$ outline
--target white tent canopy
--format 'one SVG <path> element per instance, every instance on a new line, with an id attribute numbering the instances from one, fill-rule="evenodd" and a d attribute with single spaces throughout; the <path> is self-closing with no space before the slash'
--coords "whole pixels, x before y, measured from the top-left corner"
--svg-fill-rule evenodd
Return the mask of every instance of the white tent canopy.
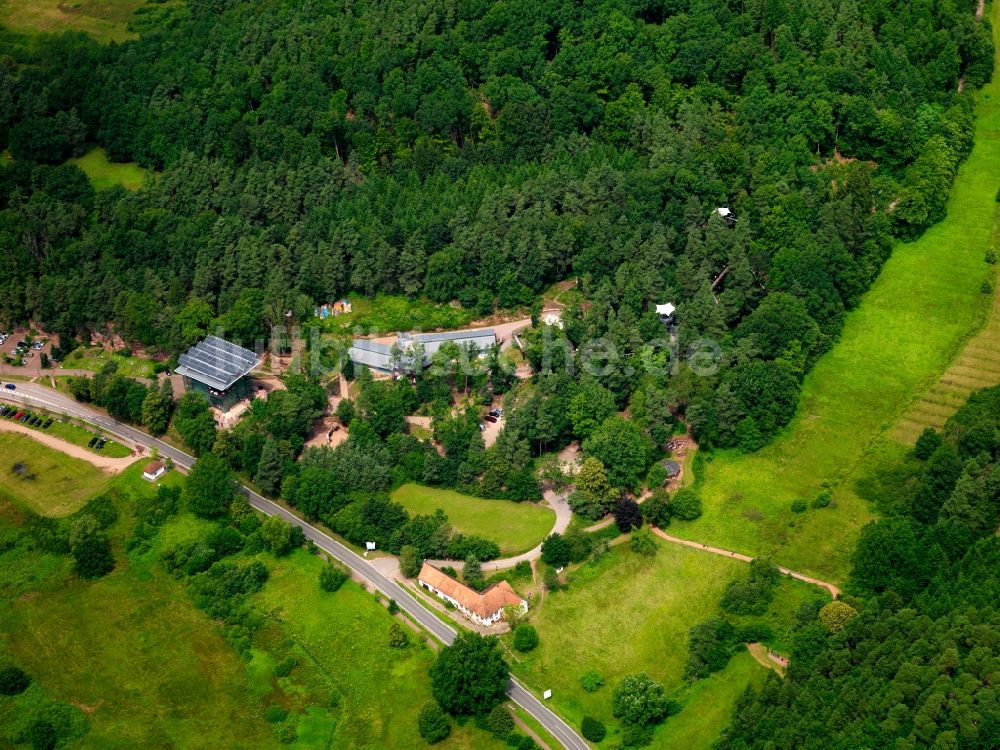
<path id="1" fill-rule="evenodd" d="M 676 308 L 672 303 L 667 303 L 663 304 L 659 304 L 655 306 L 655 310 L 657 315 L 664 316 L 671 316 L 674 312 Z"/>

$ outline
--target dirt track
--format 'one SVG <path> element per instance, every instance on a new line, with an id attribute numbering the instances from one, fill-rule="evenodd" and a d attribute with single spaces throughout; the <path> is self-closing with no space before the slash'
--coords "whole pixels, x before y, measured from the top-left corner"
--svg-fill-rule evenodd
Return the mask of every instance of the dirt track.
<path id="1" fill-rule="evenodd" d="M 0 420 L 0 431 L 10 432 L 23 434 L 36 441 L 70 456 L 87 462 L 108 473 L 119 473 L 136 460 L 137 456 L 134 455 L 122 458 L 115 458 L 90 451 L 82 446 L 78 446 L 56 437 L 25 426 L 19 423 L 6 420 Z"/>

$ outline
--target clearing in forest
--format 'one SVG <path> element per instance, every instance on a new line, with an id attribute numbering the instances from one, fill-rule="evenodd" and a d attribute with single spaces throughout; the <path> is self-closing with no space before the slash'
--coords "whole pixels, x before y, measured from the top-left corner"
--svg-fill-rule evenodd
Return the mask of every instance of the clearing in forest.
<path id="1" fill-rule="evenodd" d="M 109 161 L 106 150 L 100 147 L 94 147 L 87 151 L 83 156 L 69 159 L 67 163 L 77 166 L 85 173 L 93 186 L 97 190 L 105 190 L 113 187 L 120 186 L 128 190 L 135 191 L 143 186 L 148 176 L 147 172 L 135 162 L 118 163 Z"/>
<path id="2" fill-rule="evenodd" d="M 79 31 L 89 34 L 100 42 L 123 41 L 134 36 L 127 29 L 128 22 L 134 12 L 146 0 L 0 0 L 0 24 L 18 33 L 58 33 L 66 31 Z"/>
<path id="3" fill-rule="evenodd" d="M 996 74 L 977 96 L 975 147 L 960 168 L 947 204 L 947 217 L 912 243 L 898 243 L 869 292 L 848 316 L 840 339 L 806 377 L 795 419 L 770 445 L 751 455 L 721 450 L 704 469 L 700 489 L 706 509 L 702 520 L 672 525 L 671 534 L 754 555 L 766 554 L 787 567 L 828 580 L 843 582 L 849 570 L 849 556 L 860 528 L 872 517 L 869 507 L 852 489 L 859 465 L 903 448 L 885 438 L 915 396 L 939 378 L 970 335 L 986 320 L 990 298 L 981 291 L 983 281 L 994 276 L 984 257 L 993 237 L 1000 158 L 1000 75 Z M 978 371 L 995 365 L 989 337 L 984 347 L 976 337 L 967 352 Z M 832 494 L 833 505 L 796 515 L 789 508 L 799 498 L 810 502 L 826 490 Z M 971 380 L 967 369 L 960 382 L 971 388 L 984 379 Z M 1000 6 L 992 8 L 995 37 Z M 988 326 L 984 336 L 996 335 Z"/>

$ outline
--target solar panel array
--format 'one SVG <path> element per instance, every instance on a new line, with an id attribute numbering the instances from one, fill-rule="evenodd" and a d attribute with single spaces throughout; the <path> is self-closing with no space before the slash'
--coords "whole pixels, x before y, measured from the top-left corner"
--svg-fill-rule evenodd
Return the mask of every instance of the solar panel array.
<path id="1" fill-rule="evenodd" d="M 257 356 L 251 351 L 215 336 L 209 336 L 178 358 L 180 366 L 175 370 L 180 374 L 194 379 L 218 390 L 226 390 L 240 378 L 252 371 L 259 363 Z"/>

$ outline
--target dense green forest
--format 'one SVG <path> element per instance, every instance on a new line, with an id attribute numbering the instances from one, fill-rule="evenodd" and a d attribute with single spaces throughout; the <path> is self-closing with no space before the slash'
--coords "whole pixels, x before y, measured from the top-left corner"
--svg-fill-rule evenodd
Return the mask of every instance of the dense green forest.
<path id="1" fill-rule="evenodd" d="M 676 381 L 669 399 L 684 408 L 702 444 L 758 446 L 791 417 L 801 375 L 838 333 L 844 317 L 878 272 L 894 237 L 914 235 L 942 216 L 951 179 L 972 142 L 972 91 L 990 75 L 994 53 L 988 21 L 976 22 L 973 2 L 617 0 L 610 2 L 311 2 L 191 0 L 183 4 L 149 5 L 135 23 L 139 39 L 103 47 L 81 34 L 29 40 L 0 33 L 0 144 L 14 159 L 0 170 L 0 251 L 9 263 L 0 284 L 0 318 L 11 323 L 34 319 L 69 340 L 83 331 L 112 324 L 130 341 L 176 353 L 214 324 L 246 343 L 267 332 L 285 310 L 307 311 L 348 291 L 456 300 L 478 314 L 529 304 L 547 284 L 575 274 L 589 303 L 566 312 L 571 343 L 608 334 L 624 358 L 638 358 L 646 341 L 664 337 L 650 306 L 667 300 L 677 302 L 681 351 L 703 336 L 718 341 L 729 356 L 715 376 Z M 161 173 L 137 194 L 115 189 L 95 193 L 81 172 L 61 163 L 91 142 Z M 621 405 L 640 388 L 640 376 L 624 373 L 605 381 Z M 732 227 L 715 212 L 724 205 L 736 214 Z"/>
<path id="2" fill-rule="evenodd" d="M 995 388 L 975 394 L 938 435 L 928 428 L 917 443 L 915 455 L 865 481 L 864 490 L 886 515 L 864 529 L 854 554 L 850 592 L 838 618 L 817 621 L 815 610 L 803 612 L 786 681 L 772 679 L 760 693 L 747 692 L 736 709 L 733 726 L 718 746 L 724 750 L 747 748 L 950 748 L 968 750 L 1000 747 L 1000 539 L 996 534 L 999 508 L 1000 389 Z"/>

